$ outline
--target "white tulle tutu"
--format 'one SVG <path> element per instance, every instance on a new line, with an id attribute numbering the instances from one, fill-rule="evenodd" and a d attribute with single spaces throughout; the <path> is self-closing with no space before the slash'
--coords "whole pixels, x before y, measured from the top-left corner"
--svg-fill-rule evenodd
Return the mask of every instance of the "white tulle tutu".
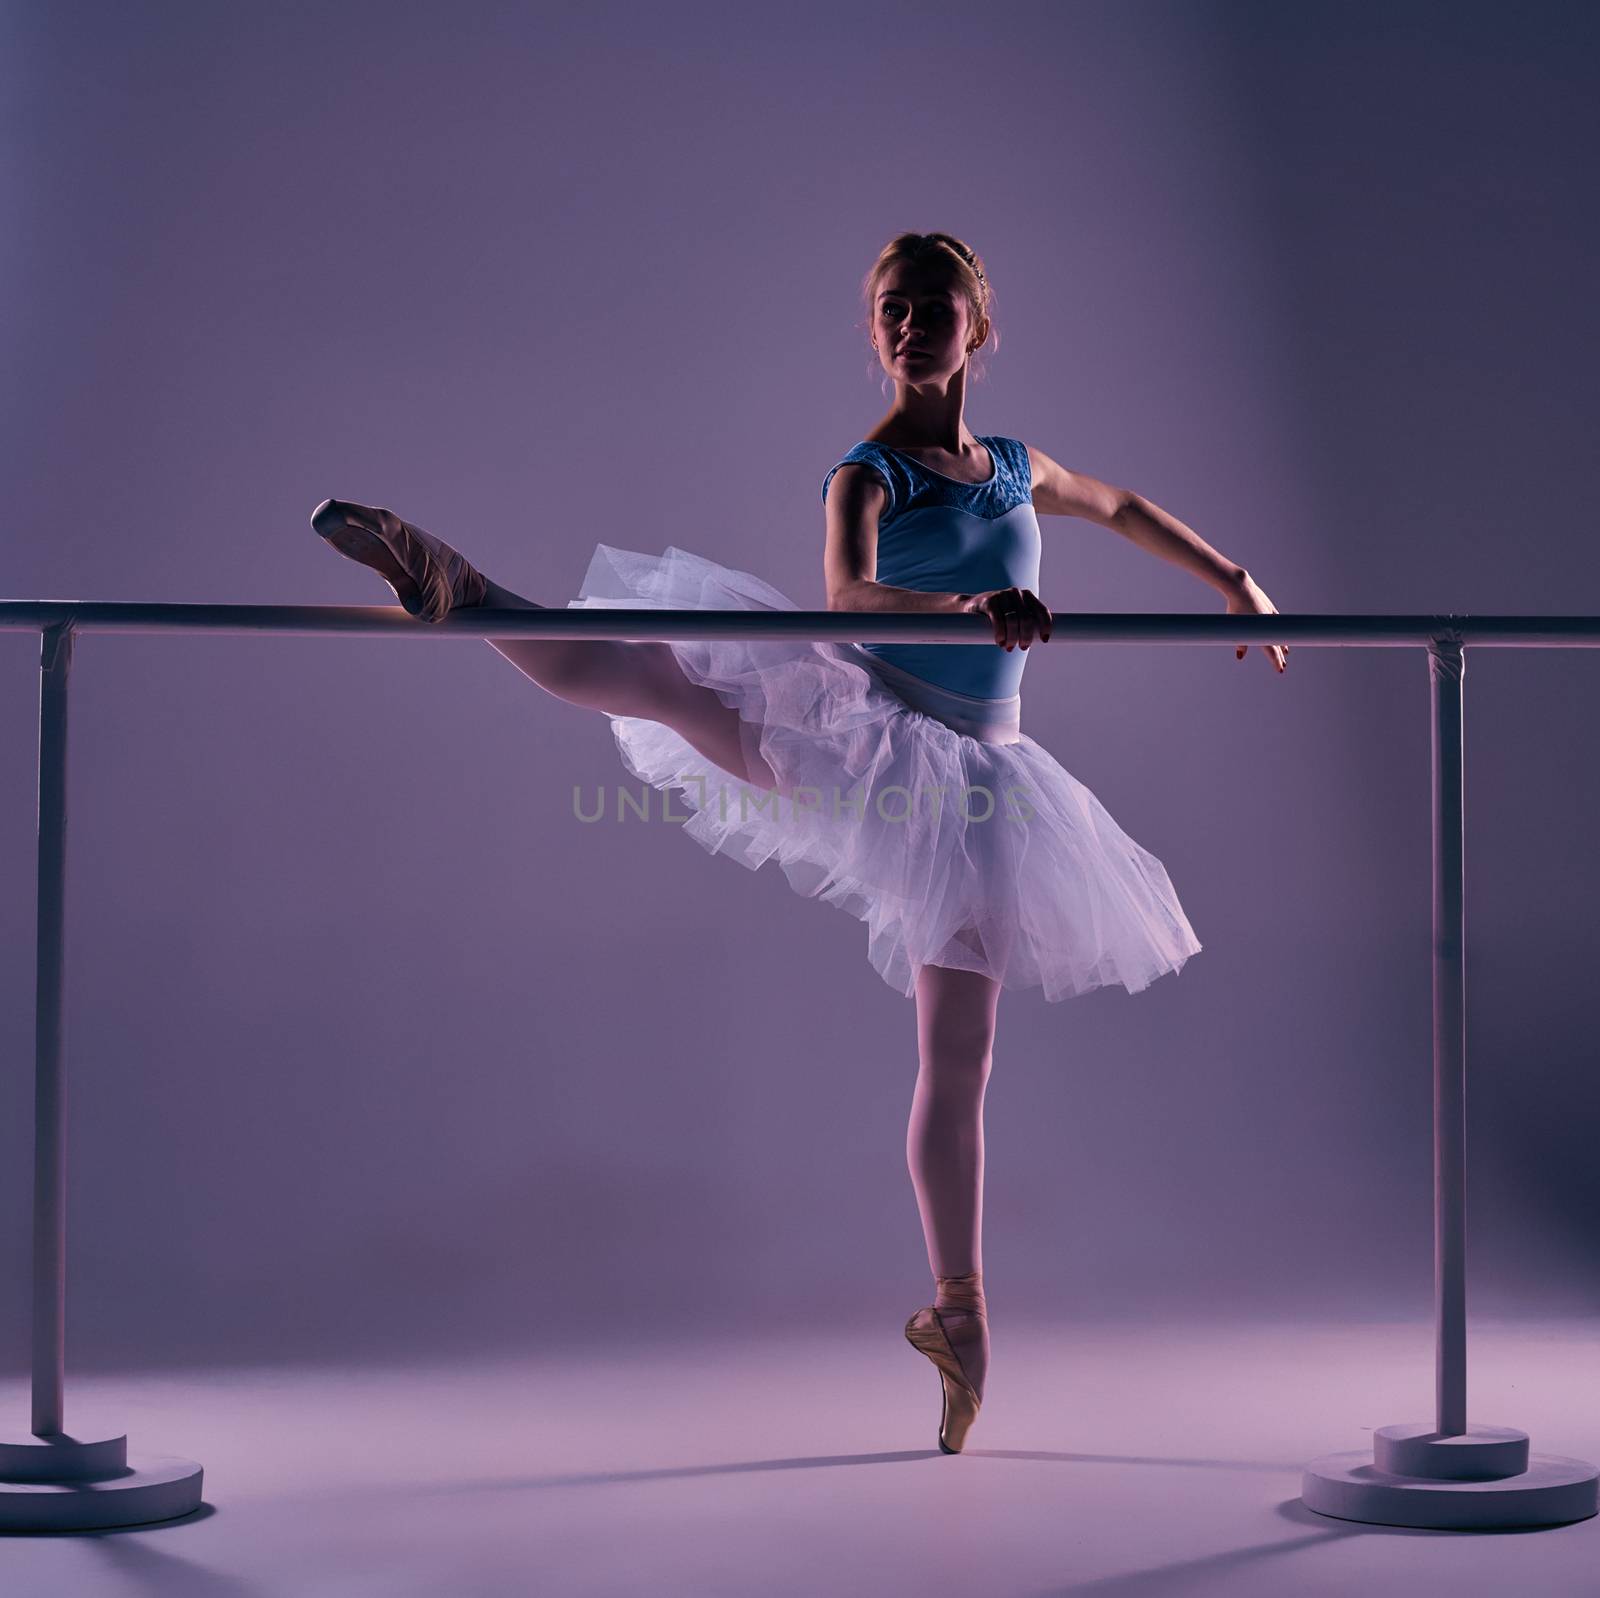
<path id="1" fill-rule="evenodd" d="M 919 967 L 929 964 L 983 972 L 1013 990 L 1039 987 L 1050 1002 L 1116 983 L 1135 994 L 1201 949 L 1161 862 L 1124 833 L 1091 791 L 1015 725 L 995 734 L 984 717 L 1004 728 L 1009 702 L 966 701 L 980 735 L 955 729 L 969 724 L 946 706 L 963 699 L 934 689 L 920 698 L 949 717 L 915 708 L 888 683 L 903 679 L 858 646 L 825 642 L 725 638 L 668 643 L 685 673 L 739 712 L 746 753 L 757 752 L 779 779 L 780 793 L 766 792 L 723 770 L 665 724 L 629 716 L 609 716 L 626 769 L 657 790 L 680 789 L 663 806 L 702 847 L 754 869 L 775 858 L 797 892 L 839 906 L 867 924 L 869 961 L 890 986 L 911 997 Z M 799 610 L 785 594 L 751 574 L 673 546 L 657 556 L 599 545 L 572 608 Z"/>

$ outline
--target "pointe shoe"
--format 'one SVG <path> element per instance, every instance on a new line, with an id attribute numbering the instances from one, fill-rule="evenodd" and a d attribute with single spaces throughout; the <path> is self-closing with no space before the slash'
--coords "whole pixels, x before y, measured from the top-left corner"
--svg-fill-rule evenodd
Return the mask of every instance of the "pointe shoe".
<path id="1" fill-rule="evenodd" d="M 405 610 L 429 623 L 441 621 L 453 608 L 480 605 L 487 591 L 487 580 L 455 548 L 385 509 L 329 498 L 317 506 L 310 519 L 315 531 L 339 552 L 374 569 L 391 585 Z"/>
<path id="2" fill-rule="evenodd" d="M 906 1324 L 905 1335 L 908 1341 L 934 1364 L 940 1375 L 943 1404 L 938 1440 L 942 1453 L 953 1454 L 961 1452 L 968 1432 L 980 1410 L 981 1400 L 969 1380 L 946 1330 L 938 1307 L 928 1306 L 915 1312 Z"/>

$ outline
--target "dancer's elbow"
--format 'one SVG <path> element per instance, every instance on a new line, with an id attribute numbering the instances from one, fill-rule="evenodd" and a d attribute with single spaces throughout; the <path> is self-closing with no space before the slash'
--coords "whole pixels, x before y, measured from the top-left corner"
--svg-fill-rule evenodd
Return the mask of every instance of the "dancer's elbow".
<path id="1" fill-rule="evenodd" d="M 872 580 L 857 578 L 838 582 L 829 587 L 827 598 L 827 608 L 831 611 L 846 611 L 870 608 L 865 601 L 867 593 L 881 586 Z"/>

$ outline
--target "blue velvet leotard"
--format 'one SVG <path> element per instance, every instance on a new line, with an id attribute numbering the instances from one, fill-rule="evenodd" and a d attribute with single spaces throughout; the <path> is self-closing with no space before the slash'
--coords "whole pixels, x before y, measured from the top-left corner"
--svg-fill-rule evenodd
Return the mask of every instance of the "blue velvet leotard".
<path id="1" fill-rule="evenodd" d="M 870 465 L 887 485 L 888 503 L 879 520 L 875 581 L 915 590 L 976 593 L 1013 586 L 1038 592 L 1041 536 L 1031 499 L 1031 469 L 1023 442 L 1000 436 L 977 436 L 993 457 L 994 473 L 983 483 L 966 483 L 947 477 L 888 445 L 859 441 L 827 474 L 822 485 L 823 503 L 837 466 L 856 461 Z M 1018 693 L 1029 651 L 1003 649 L 990 639 L 973 645 L 863 643 L 858 647 L 919 678 L 955 692 L 982 698 L 1007 698 Z"/>

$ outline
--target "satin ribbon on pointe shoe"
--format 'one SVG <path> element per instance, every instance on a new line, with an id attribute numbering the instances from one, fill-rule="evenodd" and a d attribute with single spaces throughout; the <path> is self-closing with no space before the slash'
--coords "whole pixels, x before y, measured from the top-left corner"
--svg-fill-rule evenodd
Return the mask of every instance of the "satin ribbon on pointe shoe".
<path id="1" fill-rule="evenodd" d="M 936 1307 L 973 1311 L 986 1319 L 986 1306 L 981 1270 L 958 1276 L 936 1276 Z M 943 1304 L 937 1300 L 949 1300 Z"/>

